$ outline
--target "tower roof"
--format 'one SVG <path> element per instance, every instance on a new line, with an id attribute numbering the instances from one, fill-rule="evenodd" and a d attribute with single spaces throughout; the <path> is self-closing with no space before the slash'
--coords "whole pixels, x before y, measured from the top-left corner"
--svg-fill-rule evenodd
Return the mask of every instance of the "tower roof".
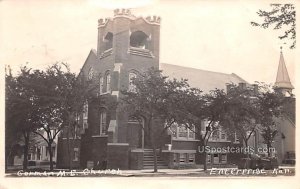
<path id="1" fill-rule="evenodd" d="M 280 58 L 278 68 L 276 80 L 275 84 L 278 88 L 287 89 L 294 89 L 293 85 L 291 84 L 289 76 L 285 63 L 282 51 L 280 53 Z"/>

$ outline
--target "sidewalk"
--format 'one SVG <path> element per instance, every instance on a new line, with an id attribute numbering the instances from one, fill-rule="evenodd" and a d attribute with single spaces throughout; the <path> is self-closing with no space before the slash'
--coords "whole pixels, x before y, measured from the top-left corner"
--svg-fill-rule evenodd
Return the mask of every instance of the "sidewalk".
<path id="1" fill-rule="evenodd" d="M 74 170 L 60 169 L 56 169 L 52 172 L 46 170 L 46 169 L 39 171 L 34 170 L 27 172 L 22 172 L 12 171 L 6 175 L 9 176 L 31 176 L 35 177 L 40 176 L 45 176 L 76 177 L 253 177 L 253 176 L 257 177 L 272 176 L 270 177 L 281 176 L 295 176 L 295 167 L 291 166 L 281 166 L 277 169 L 268 170 L 258 169 L 248 169 L 226 168 L 215 168 L 209 169 L 205 171 L 201 168 L 193 169 L 158 169 L 158 172 L 154 173 L 153 169 L 139 170 L 117 170 L 111 169 L 103 170 L 83 169 Z"/>
<path id="2" fill-rule="evenodd" d="M 156 173 L 153 172 L 153 169 L 141 170 L 122 170 L 121 173 L 122 176 L 135 176 L 140 177 L 138 176 L 161 177 L 159 176 L 166 177 L 178 176 L 189 177 L 214 177 L 218 176 L 225 177 L 236 177 L 263 176 L 291 176 L 295 175 L 295 168 L 294 166 L 290 166 L 284 165 L 286 166 L 281 166 L 280 165 L 278 169 L 266 170 L 261 170 L 255 169 L 257 170 L 248 169 L 226 168 L 215 168 L 209 169 L 205 172 L 204 169 L 197 168 L 199 169 L 158 169 L 158 172 Z"/>
<path id="3" fill-rule="evenodd" d="M 156 173 L 153 172 L 153 169 L 147 169 L 145 170 L 122 170 L 121 173 L 122 176 L 185 176 L 189 175 L 198 174 L 203 173 L 201 174 L 206 174 L 203 169 L 179 169 L 181 170 L 175 169 L 158 169 L 158 172 Z"/>

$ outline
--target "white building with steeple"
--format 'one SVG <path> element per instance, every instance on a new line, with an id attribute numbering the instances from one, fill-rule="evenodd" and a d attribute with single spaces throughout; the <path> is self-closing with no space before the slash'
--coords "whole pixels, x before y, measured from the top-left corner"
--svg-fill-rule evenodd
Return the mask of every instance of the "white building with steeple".
<path id="1" fill-rule="evenodd" d="M 276 154 L 279 163 L 283 163 L 294 164 L 295 162 L 295 130 L 296 132 L 295 125 L 295 97 L 292 92 L 294 88 L 291 82 L 286 66 L 281 47 L 280 57 L 277 74 L 275 85 L 279 91 L 280 91 L 286 96 L 286 100 L 284 106 L 284 113 L 280 118 L 276 118 L 275 121 L 278 127 L 278 132 L 277 137 L 274 142 L 274 146 L 276 149 Z"/>

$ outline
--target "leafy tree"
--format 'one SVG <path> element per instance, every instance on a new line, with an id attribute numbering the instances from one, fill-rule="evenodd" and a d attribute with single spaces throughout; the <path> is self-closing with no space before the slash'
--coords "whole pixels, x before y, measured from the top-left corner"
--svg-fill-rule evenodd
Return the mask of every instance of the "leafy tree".
<path id="1" fill-rule="evenodd" d="M 168 78 L 162 75 L 161 71 L 151 68 L 146 72 L 138 76 L 133 82 L 135 86 L 135 91 L 122 91 L 123 95 L 121 99 L 124 106 L 126 112 L 130 112 L 130 115 L 134 116 L 140 120 L 145 118 L 145 123 L 144 130 L 146 138 L 153 150 L 154 160 L 154 172 L 157 172 L 157 149 L 160 147 L 161 143 L 160 143 L 162 136 L 165 132 L 176 120 L 176 116 L 174 116 L 179 114 L 174 113 L 173 102 L 179 100 L 177 98 L 181 91 L 188 87 L 187 82 L 183 80 L 179 81 L 175 80 L 168 80 Z"/>
<path id="2" fill-rule="evenodd" d="M 63 90 L 64 84 L 60 77 L 62 74 L 62 72 L 58 66 L 58 64 L 54 64 L 45 71 L 35 70 L 34 73 L 36 80 L 32 81 L 31 83 L 35 96 L 36 109 L 35 114 L 34 124 L 37 129 L 33 132 L 40 136 L 47 144 L 49 154 L 50 158 L 50 170 L 53 170 L 53 153 L 52 146 L 54 145 L 54 141 L 56 137 L 63 128 L 63 112 L 61 111 L 62 103 L 63 101 L 59 97 Z"/>
<path id="3" fill-rule="evenodd" d="M 7 144 L 11 144 L 11 148 L 17 141 L 20 132 L 14 132 L 17 131 L 22 131 L 24 138 L 24 169 L 27 169 L 27 160 L 30 137 L 30 133 L 34 133 L 46 141 L 50 157 L 50 169 L 53 170 L 53 152 L 52 147 L 56 138 L 60 132 L 64 129 L 67 134 L 70 169 L 72 166 L 72 160 L 70 148 L 73 144 L 73 140 L 69 140 L 71 135 L 74 139 L 78 131 L 78 115 L 82 113 L 84 102 L 90 97 L 89 93 L 94 93 L 96 88 L 95 85 L 91 85 L 91 82 L 78 77 L 73 73 L 71 73 L 68 65 L 63 63 L 56 63 L 49 67 L 45 71 L 28 69 L 27 67 L 22 67 L 21 72 L 17 77 L 13 77 L 10 73 L 6 75 L 6 124 L 7 130 L 6 137 Z"/>
<path id="4" fill-rule="evenodd" d="M 204 139 L 203 144 L 204 150 L 206 146 L 207 146 L 209 138 L 211 137 L 214 132 L 219 132 L 222 128 L 222 127 L 220 123 L 222 121 L 222 117 L 226 112 L 225 113 L 226 94 L 223 90 L 217 89 L 210 91 L 210 93 L 203 96 L 205 97 L 203 97 L 206 102 L 203 113 L 206 121 L 207 120 L 208 120 L 208 124 L 206 128 L 205 129 L 205 133 L 203 139 Z M 208 169 L 207 168 L 206 161 L 206 151 L 204 151 L 204 170 Z"/>
<path id="5" fill-rule="evenodd" d="M 226 95 L 223 90 L 216 89 L 211 91 L 207 94 L 202 94 L 202 90 L 195 88 L 189 88 L 184 91 L 177 102 L 174 102 L 175 106 L 174 108 L 181 112 L 180 113 L 181 117 L 177 118 L 177 121 L 181 124 L 186 125 L 187 128 L 196 134 L 196 138 L 201 142 L 199 146 L 205 149 L 208 144 L 208 141 L 212 134 L 220 129 L 220 124 L 221 118 L 224 113 L 224 106 L 225 100 Z M 204 170 L 207 170 L 206 151 L 204 150 L 202 155 L 202 159 L 204 166 Z M 208 121 L 208 125 L 203 125 L 203 121 Z"/>
<path id="6" fill-rule="evenodd" d="M 32 87 L 32 81 L 36 79 L 34 74 L 25 66 L 21 68 L 19 76 L 12 76 L 11 71 L 6 74 L 6 97 L 5 95 L 6 103 L 6 120 L 5 124 L 6 130 L 5 137 L 6 135 L 6 145 L 11 147 L 7 149 L 11 149 L 17 142 L 22 141 L 24 142 L 24 146 L 23 153 L 24 157 L 23 164 L 23 169 L 27 171 L 28 159 L 27 161 L 30 140 L 30 136 L 35 129 L 35 127 L 33 123 L 36 117 L 36 112 L 35 95 Z M 10 152 L 7 153 L 10 154 Z"/>
<path id="7" fill-rule="evenodd" d="M 6 103 L 5 110 L 5 140 L 6 164 L 5 162 L 6 168 L 9 163 L 10 158 L 12 158 L 15 153 L 14 152 L 14 148 L 16 144 L 20 141 L 22 137 L 21 132 L 17 132 L 19 131 L 20 123 L 20 121 L 16 119 L 15 115 L 12 114 L 16 114 L 14 110 L 17 103 L 16 102 L 17 99 L 15 97 L 17 96 L 16 87 L 17 83 L 15 77 L 13 77 L 9 68 L 6 73 L 5 76 L 5 105 Z"/>
<path id="8" fill-rule="evenodd" d="M 248 147 L 248 142 L 253 134 L 257 129 L 257 120 L 259 113 L 259 107 L 256 95 L 252 88 L 245 88 L 231 84 L 231 87 L 226 96 L 224 106 L 224 111 L 221 117 L 221 121 L 220 123 L 226 132 L 230 135 L 236 134 L 237 136 L 242 138 L 243 141 L 246 148 Z M 247 155 L 250 156 L 250 154 Z"/>
<path id="9" fill-rule="evenodd" d="M 272 9 L 268 11 L 262 10 L 258 10 L 257 14 L 264 19 L 263 23 L 251 22 L 251 25 L 260 27 L 265 29 L 274 26 L 273 30 L 285 29 L 284 34 L 278 36 L 280 40 L 287 39 L 291 40 L 292 44 L 290 46 L 291 49 L 294 49 L 296 46 L 296 13 L 295 6 L 292 4 L 271 4 Z"/>
<path id="10" fill-rule="evenodd" d="M 274 120 L 274 118 L 278 117 L 282 115 L 282 110 L 284 99 L 282 93 L 278 92 L 272 87 L 269 85 L 265 85 L 267 84 L 260 83 L 259 86 L 259 94 L 257 95 L 258 99 L 259 107 L 259 113 L 260 113 L 258 118 L 260 123 L 260 126 L 261 134 L 268 149 L 270 149 L 271 148 L 275 138 L 277 136 L 278 132 L 277 126 Z M 271 154 L 270 150 L 268 150 L 268 151 L 268 155 L 270 158 Z"/>
<path id="11" fill-rule="evenodd" d="M 79 115 L 83 113 L 84 109 L 84 105 L 90 95 L 89 94 L 95 90 L 95 87 L 91 85 L 91 82 L 84 80 L 84 75 L 81 74 L 77 76 L 71 72 L 68 65 L 64 63 L 60 64 L 55 64 L 53 68 L 55 69 L 57 73 L 56 77 L 58 86 L 60 86 L 59 93 L 56 97 L 59 101 L 60 106 L 60 110 L 59 110 L 62 114 L 62 123 L 64 126 L 63 131 L 67 138 L 69 166 L 69 169 L 72 169 L 72 154 L 71 149 L 73 148 L 74 142 L 78 137 L 80 133 L 79 119 Z"/>
<path id="12" fill-rule="evenodd" d="M 69 66 L 64 63 L 57 63 L 49 67 L 48 67 L 46 71 L 41 71 L 37 72 L 39 76 L 39 83 L 34 86 L 34 91 L 37 96 L 36 100 L 38 105 L 37 118 L 35 123 L 38 128 L 35 132 L 37 134 L 45 140 L 47 144 L 50 157 L 50 170 L 53 170 L 53 155 L 52 146 L 59 133 L 63 130 L 66 132 L 68 144 L 68 151 L 69 167 L 72 168 L 72 158 L 71 149 L 74 140 L 70 140 L 70 136 L 75 140 L 78 130 L 78 123 L 77 116 L 83 112 L 83 107 L 84 103 L 88 97 L 88 95 L 94 88 L 89 83 L 84 80 L 77 78 L 75 74 L 70 72 Z"/>

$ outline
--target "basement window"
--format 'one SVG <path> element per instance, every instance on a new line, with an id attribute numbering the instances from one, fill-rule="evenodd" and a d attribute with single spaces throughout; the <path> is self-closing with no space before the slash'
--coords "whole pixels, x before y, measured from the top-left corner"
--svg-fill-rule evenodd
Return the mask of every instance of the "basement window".
<path id="1" fill-rule="evenodd" d="M 188 153 L 188 163 L 189 163 L 193 164 L 195 161 L 195 154 L 190 153 L 189 155 Z"/>
<path id="2" fill-rule="evenodd" d="M 211 154 L 207 154 L 206 160 L 207 164 L 211 164 Z"/>
<path id="3" fill-rule="evenodd" d="M 227 154 L 220 154 L 221 158 L 220 157 L 221 162 L 219 163 L 226 164 L 227 162 Z"/>
<path id="4" fill-rule="evenodd" d="M 179 163 L 182 164 L 186 163 L 186 155 L 188 155 L 184 153 L 180 153 L 179 158 Z"/>

